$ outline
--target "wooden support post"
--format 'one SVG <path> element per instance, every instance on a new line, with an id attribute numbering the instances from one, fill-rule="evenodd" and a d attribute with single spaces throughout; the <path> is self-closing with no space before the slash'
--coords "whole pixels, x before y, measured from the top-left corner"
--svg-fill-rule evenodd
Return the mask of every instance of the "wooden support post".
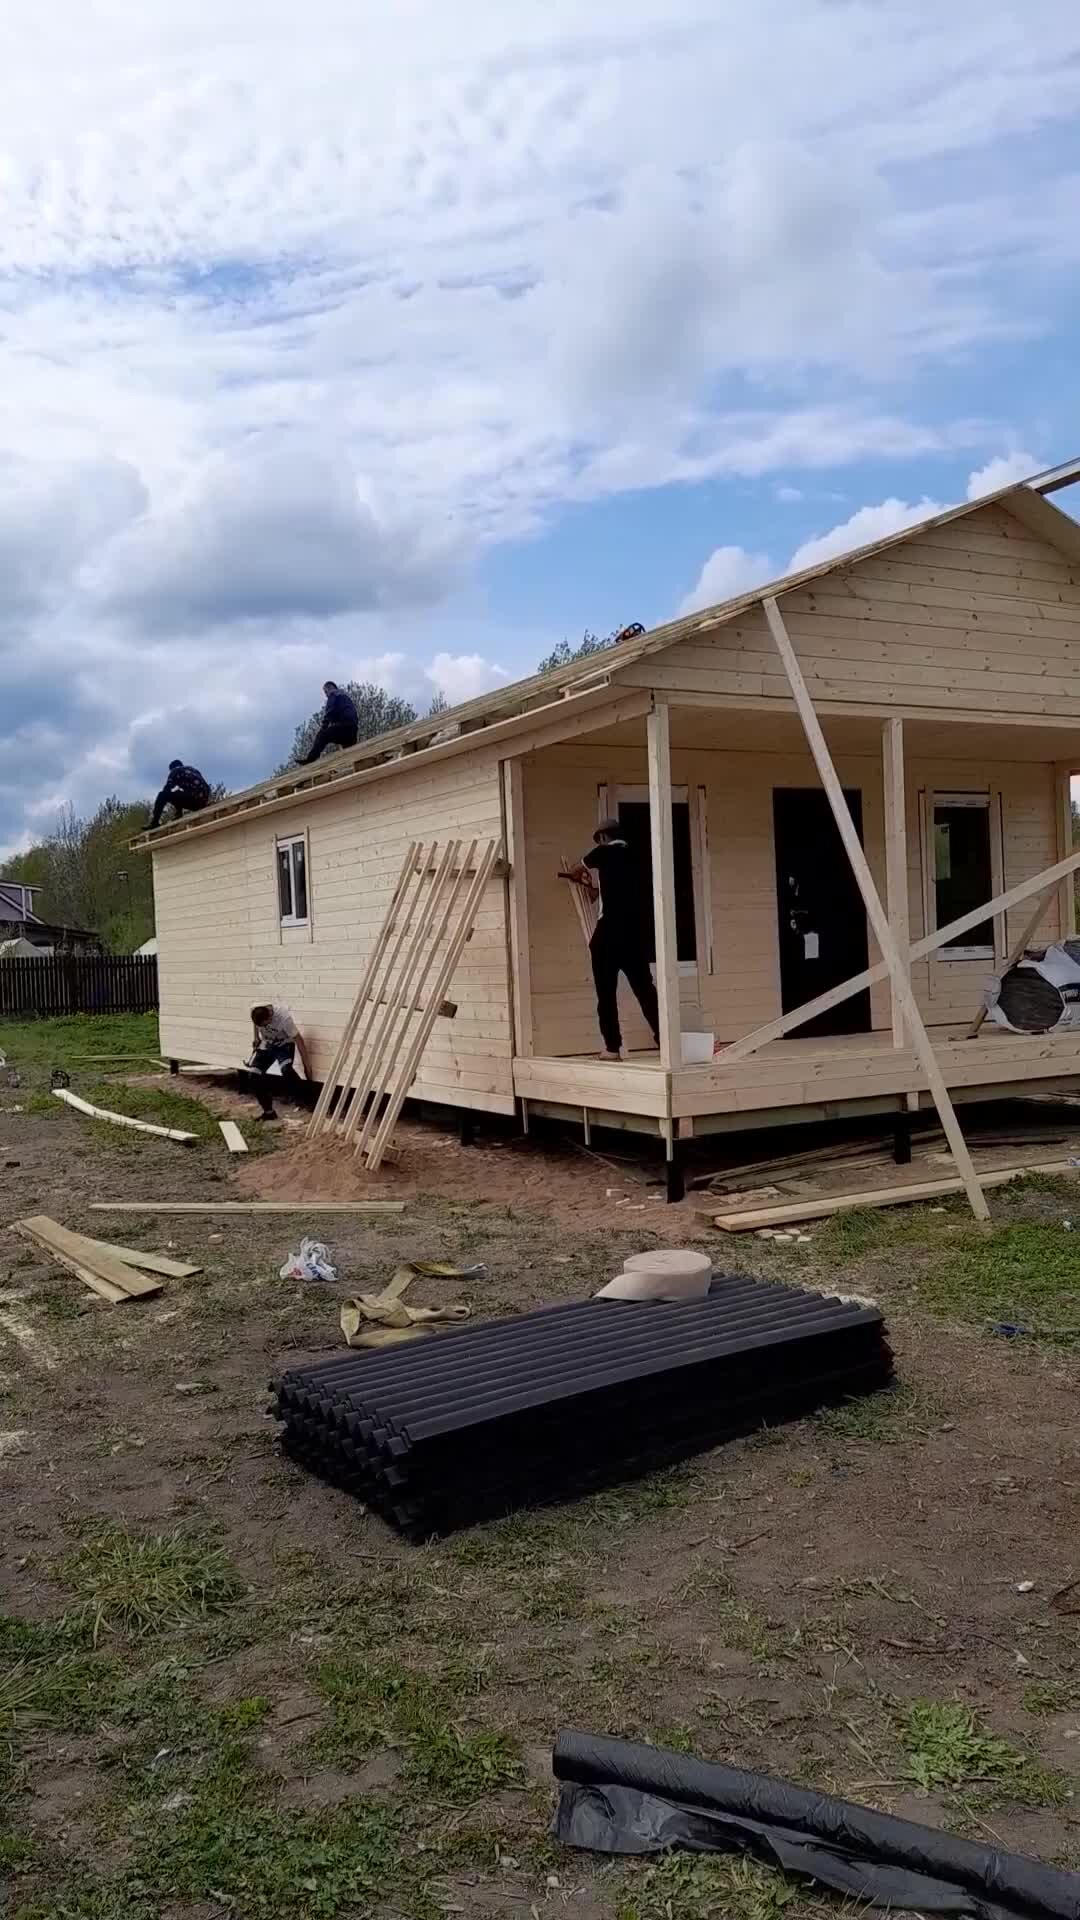
<path id="1" fill-rule="evenodd" d="M 1073 850 L 1073 822 L 1071 789 L 1072 769 L 1066 764 L 1060 763 L 1054 768 L 1057 851 L 1059 860 L 1065 859 Z M 1076 930 L 1075 875 L 1070 874 L 1059 886 L 1059 938 L 1062 942 L 1074 937 Z"/>
<path id="2" fill-rule="evenodd" d="M 659 1033 L 661 1066 L 669 1073 L 681 1065 L 681 1020 L 676 935 L 671 787 L 669 709 L 664 703 L 656 705 L 647 716 L 647 738 L 653 901 L 656 955 L 656 983 L 659 1007 Z"/>
<path id="3" fill-rule="evenodd" d="M 903 723 L 901 719 L 888 719 L 883 724 L 882 739 L 886 872 L 886 901 L 888 917 L 896 938 L 897 950 L 905 969 L 909 969 L 909 921 Z M 894 1048 L 899 1049 L 905 1045 L 905 1030 L 899 1001 L 894 986 L 891 995 L 892 1037 Z"/>
<path id="4" fill-rule="evenodd" d="M 534 1036 L 531 977 L 531 958 L 527 905 L 526 848 L 522 763 L 518 758 L 503 762 L 503 817 L 506 852 L 506 895 L 515 1051 L 516 1055 L 528 1057 L 534 1054 Z"/>
<path id="5" fill-rule="evenodd" d="M 763 602 L 765 614 L 784 667 L 799 716 L 876 938 L 888 970 L 913 1047 L 925 1075 L 973 1213 L 981 1220 L 989 1219 L 989 1210 L 912 989 L 906 963 L 900 957 L 890 923 L 877 891 L 838 776 L 776 600 L 768 595 Z"/>

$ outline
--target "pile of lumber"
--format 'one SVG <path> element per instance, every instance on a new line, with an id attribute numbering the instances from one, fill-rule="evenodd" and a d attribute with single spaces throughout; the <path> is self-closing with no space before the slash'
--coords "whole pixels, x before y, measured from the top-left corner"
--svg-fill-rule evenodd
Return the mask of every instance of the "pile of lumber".
<path id="1" fill-rule="evenodd" d="M 674 1303 L 590 1300 L 445 1333 L 426 1342 L 289 1369 L 273 1385 L 272 1414 L 283 1424 L 283 1451 L 308 1469 L 360 1498 L 413 1540 L 636 1476 L 760 1426 L 801 1416 L 824 1403 L 879 1388 L 892 1378 L 892 1358 L 878 1308 L 730 1275 L 715 1279 L 705 1299 Z"/>
<path id="2" fill-rule="evenodd" d="M 155 1295 L 162 1291 L 160 1276 L 186 1279 L 201 1272 L 200 1266 L 142 1250 L 108 1243 L 68 1230 L 46 1216 L 33 1216 L 15 1222 L 16 1230 L 45 1250 L 56 1262 L 75 1274 L 87 1287 L 114 1305 L 133 1298 Z"/>

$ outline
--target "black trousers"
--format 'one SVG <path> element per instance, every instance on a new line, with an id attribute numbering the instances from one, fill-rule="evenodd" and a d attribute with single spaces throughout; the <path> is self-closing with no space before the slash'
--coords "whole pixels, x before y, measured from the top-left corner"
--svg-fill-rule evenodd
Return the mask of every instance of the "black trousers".
<path id="1" fill-rule="evenodd" d="M 611 1052 L 620 1052 L 622 1044 L 617 998 L 619 973 L 624 975 L 640 1006 L 654 1039 L 658 1045 L 659 1014 L 657 995 L 643 943 L 632 928 L 623 928 L 609 922 L 602 916 L 591 938 L 590 950 L 597 1001 L 598 1020 L 605 1048 Z"/>
<path id="2" fill-rule="evenodd" d="M 167 789 L 163 789 L 156 798 L 151 823 L 151 830 L 160 824 L 162 814 L 166 805 L 172 806 L 175 819 L 182 817 L 185 813 L 201 811 L 207 802 L 195 802 L 181 795 L 171 794 Z"/>
<path id="3" fill-rule="evenodd" d="M 253 1090 L 263 1115 L 272 1113 L 274 1105 L 274 1091 L 276 1087 L 284 1088 L 292 1098 L 305 1105 L 311 1104 L 309 1092 L 313 1084 L 297 1074 L 294 1067 L 295 1043 L 289 1042 L 276 1046 L 265 1046 L 257 1048 L 251 1058 L 250 1066 L 257 1076 L 253 1084 Z M 283 1071 L 271 1079 L 267 1078 L 270 1067 L 280 1060 Z"/>
<path id="4" fill-rule="evenodd" d="M 358 729 L 355 723 L 322 723 L 319 728 L 311 747 L 301 763 L 305 765 L 313 762 L 319 758 L 329 745 L 338 750 L 357 745 Z"/>

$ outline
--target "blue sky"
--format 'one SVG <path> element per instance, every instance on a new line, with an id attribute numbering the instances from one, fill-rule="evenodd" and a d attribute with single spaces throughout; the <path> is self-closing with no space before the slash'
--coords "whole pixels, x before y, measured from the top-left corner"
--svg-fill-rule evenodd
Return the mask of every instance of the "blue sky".
<path id="1" fill-rule="evenodd" d="M 1080 16 L 1057 0 L 982 0 L 945 9 L 935 0 L 605 0 L 512 11 L 489 0 L 398 0 L 392 13 L 359 0 L 178 0 L 165 7 L 14 0 L 0 32 L 0 851 L 46 831 L 61 806 L 151 791 L 174 752 L 233 786 L 262 777 L 279 759 L 326 677 L 372 677 L 425 705 L 437 688 L 453 701 L 530 670 L 558 639 L 671 616 L 1080 450 Z"/>

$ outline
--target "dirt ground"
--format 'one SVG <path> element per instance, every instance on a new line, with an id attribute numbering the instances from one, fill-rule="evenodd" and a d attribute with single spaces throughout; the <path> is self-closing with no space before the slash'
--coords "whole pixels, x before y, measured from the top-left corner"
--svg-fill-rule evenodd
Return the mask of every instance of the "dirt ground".
<path id="1" fill-rule="evenodd" d="M 11 1233 L 0 1241 L 0 1864 L 10 1916 L 99 1920 L 470 1915 L 618 1920 L 771 1919 L 826 1904 L 726 1862 L 607 1863 L 559 1852 L 549 1840 L 551 1739 L 562 1724 L 642 1737 L 791 1778 L 1080 1869 L 1080 1588 L 1080 1434 L 1078 1427 L 1080 1246 L 1069 1238 L 1070 1189 L 1047 1183 L 995 1201 L 995 1233 L 976 1239 L 958 1210 L 860 1217 L 801 1248 L 724 1241 L 725 1265 L 881 1298 L 897 1355 L 898 1391 L 718 1449 L 683 1470 L 418 1548 L 279 1457 L 266 1407 L 268 1378 L 283 1363 L 340 1350 L 339 1299 L 385 1281 L 401 1259 L 439 1257 L 486 1264 L 479 1282 L 417 1282 L 416 1302 L 464 1298 L 480 1316 L 588 1294 L 637 1246 L 684 1240 L 636 1170 L 637 1215 L 615 1207 L 611 1167 L 574 1153 L 548 1166 L 511 1144 L 466 1149 L 440 1130 L 409 1124 L 381 1188 L 409 1194 L 402 1216 L 200 1218 L 87 1213 L 92 1198 L 217 1198 L 251 1189 L 286 1198 L 307 1164 L 293 1134 L 237 1174 L 223 1149 L 117 1136 L 64 1110 L 14 1113 L 0 1094 L 0 1191 L 3 1223 L 35 1211 L 114 1241 L 175 1250 L 203 1273 L 113 1310 Z M 314 1224 L 334 1248 L 338 1288 L 281 1281 L 284 1257 Z M 1000 1338 L 988 1329 L 998 1317 L 1026 1318 L 1043 1337 Z"/>

